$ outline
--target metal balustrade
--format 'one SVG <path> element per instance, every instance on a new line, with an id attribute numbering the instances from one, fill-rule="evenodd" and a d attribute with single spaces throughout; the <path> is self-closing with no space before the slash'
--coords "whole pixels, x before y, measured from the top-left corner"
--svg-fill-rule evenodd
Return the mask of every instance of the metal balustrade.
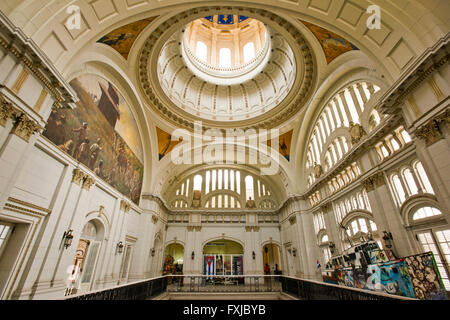
<path id="1" fill-rule="evenodd" d="M 279 275 L 261 275 L 227 276 L 185 275 L 167 275 L 164 276 L 101 290 L 65 297 L 65 300 L 150 300 L 164 293 L 260 293 L 286 293 L 301 300 L 417 300 L 399 296 L 347 287 L 320 282 Z"/>

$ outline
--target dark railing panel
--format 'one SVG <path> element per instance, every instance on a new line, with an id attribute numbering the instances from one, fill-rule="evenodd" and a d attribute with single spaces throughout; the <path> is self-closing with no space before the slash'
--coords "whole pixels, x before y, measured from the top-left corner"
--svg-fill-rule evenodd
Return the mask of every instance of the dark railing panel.
<path id="1" fill-rule="evenodd" d="M 172 293 L 234 293 L 257 292 L 265 293 L 274 292 L 284 292 L 301 300 L 411 300 L 415 300 L 408 298 L 341 286 L 320 282 L 284 276 L 255 275 L 249 276 L 233 276 L 171 275 L 119 286 L 108 289 L 67 297 L 66 300 L 145 300 L 152 299 L 165 292 Z"/>

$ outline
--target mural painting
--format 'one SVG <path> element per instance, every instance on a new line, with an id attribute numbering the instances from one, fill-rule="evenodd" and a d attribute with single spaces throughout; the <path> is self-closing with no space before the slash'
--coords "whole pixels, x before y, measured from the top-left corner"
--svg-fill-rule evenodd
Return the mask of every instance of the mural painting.
<path id="1" fill-rule="evenodd" d="M 156 17 L 152 17 L 138 21 L 132 23 L 121 27 L 115 30 L 104 36 L 96 42 L 105 44 L 110 46 L 117 51 L 127 60 L 130 51 L 134 43 L 139 35 Z"/>
<path id="2" fill-rule="evenodd" d="M 332 32 L 313 24 L 303 21 L 301 21 L 315 36 L 319 41 L 324 51 L 328 65 L 336 58 L 341 55 L 347 52 L 354 50 L 359 50 L 356 46 L 342 37 Z"/>
<path id="3" fill-rule="evenodd" d="M 95 75 L 83 75 L 71 81 L 70 84 L 77 94 L 80 100 L 74 110 L 53 110 L 50 116 L 45 130 L 43 134 L 63 151 L 88 167 L 99 177 L 137 204 L 139 203 L 143 177 L 143 153 L 137 125 L 129 107 L 125 100 L 114 86 L 109 82 Z"/>
<path id="4" fill-rule="evenodd" d="M 279 136 L 279 153 L 288 161 L 290 161 L 291 145 L 293 130 L 291 130 Z M 271 146 L 271 141 L 269 140 L 268 139 L 267 144 L 270 148 Z"/>
<path id="5" fill-rule="evenodd" d="M 181 142 L 181 140 L 179 141 L 172 141 L 171 139 L 171 135 L 163 130 L 162 130 L 157 127 L 156 129 L 157 133 L 158 145 L 158 158 L 159 160 L 163 159 L 166 155 L 170 153 L 177 144 Z"/>

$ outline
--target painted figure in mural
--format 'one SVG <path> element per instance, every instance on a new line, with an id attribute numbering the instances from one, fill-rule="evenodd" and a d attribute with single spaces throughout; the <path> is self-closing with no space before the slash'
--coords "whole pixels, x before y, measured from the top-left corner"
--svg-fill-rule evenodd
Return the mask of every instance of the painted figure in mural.
<path id="1" fill-rule="evenodd" d="M 246 208 L 251 209 L 256 208 L 256 204 L 254 200 L 252 200 L 252 196 L 251 198 L 250 196 L 246 203 Z"/>
<path id="2" fill-rule="evenodd" d="M 90 155 L 88 167 L 92 170 L 93 170 L 97 161 L 99 154 L 102 150 L 102 149 L 100 146 L 101 138 L 98 138 L 96 142 L 97 143 L 92 144 L 92 145 L 89 150 L 90 151 Z"/>
<path id="3" fill-rule="evenodd" d="M 69 140 L 63 144 L 58 146 L 58 148 L 59 148 L 66 153 L 69 154 L 71 153 L 73 145 L 73 141 L 71 140 Z"/>
<path id="4" fill-rule="evenodd" d="M 136 35 L 130 34 L 128 34 L 122 33 L 114 37 L 110 35 L 105 36 L 98 40 L 98 42 L 106 44 L 112 46 L 114 46 L 125 40 L 133 38 Z"/>
<path id="5" fill-rule="evenodd" d="M 78 139 L 74 147 L 71 155 L 74 156 L 75 156 L 75 154 L 78 150 L 82 143 L 86 140 L 87 134 L 88 123 L 84 122 L 81 127 L 80 127 L 76 129 L 72 129 L 72 132 L 77 133 L 78 133 Z"/>
<path id="6" fill-rule="evenodd" d="M 286 144 L 285 139 L 282 139 L 282 142 L 280 144 L 281 153 L 286 159 L 287 160 L 289 161 L 290 159 L 290 155 L 288 153 L 288 148 Z"/>
<path id="7" fill-rule="evenodd" d="M 89 154 L 89 139 L 85 139 L 84 142 L 82 142 L 78 149 L 75 159 L 80 162 L 85 164 L 87 161 Z"/>
<path id="8" fill-rule="evenodd" d="M 103 169 L 103 164 L 104 164 L 103 160 L 100 160 L 97 166 L 94 170 L 94 173 L 99 177 L 103 179 L 104 178 Z"/>

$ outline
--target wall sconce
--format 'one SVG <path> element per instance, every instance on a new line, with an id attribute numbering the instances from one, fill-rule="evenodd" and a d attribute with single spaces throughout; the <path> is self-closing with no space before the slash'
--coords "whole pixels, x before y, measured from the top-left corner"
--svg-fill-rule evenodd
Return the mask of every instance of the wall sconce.
<path id="1" fill-rule="evenodd" d="M 252 255 L 253 260 L 257 259 L 256 258 L 256 255 L 254 251 L 253 250 Z"/>
<path id="2" fill-rule="evenodd" d="M 117 251 L 120 255 L 121 253 L 122 255 L 124 246 L 121 240 L 118 244 L 117 242 Z"/>
<path id="3" fill-rule="evenodd" d="M 393 238 L 391 233 L 386 231 L 383 231 L 384 235 L 383 234 L 383 239 L 387 248 L 390 249 L 392 248 L 393 244 Z"/>
<path id="4" fill-rule="evenodd" d="M 195 253 L 193 250 L 191 254 L 191 258 L 193 261 L 195 257 Z"/>
<path id="5" fill-rule="evenodd" d="M 152 257 L 154 257 L 155 253 L 155 249 L 153 247 L 150 252 Z"/>
<path id="6" fill-rule="evenodd" d="M 293 253 L 294 258 L 295 257 L 297 253 L 296 247 L 295 249 L 294 247 L 292 251 Z"/>
<path id="7" fill-rule="evenodd" d="M 64 245 L 65 249 L 66 249 L 71 246 L 74 235 L 73 237 L 73 230 L 71 229 L 67 230 L 69 231 L 64 232 L 63 239 L 64 237 Z"/>

